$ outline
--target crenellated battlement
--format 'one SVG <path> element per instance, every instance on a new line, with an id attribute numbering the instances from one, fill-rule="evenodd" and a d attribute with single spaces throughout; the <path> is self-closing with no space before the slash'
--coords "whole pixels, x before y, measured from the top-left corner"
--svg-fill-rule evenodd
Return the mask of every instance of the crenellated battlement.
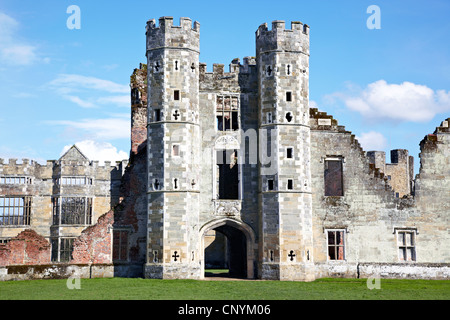
<path id="1" fill-rule="evenodd" d="M 175 28 L 180 28 L 186 30 L 192 30 L 198 32 L 200 31 L 200 25 L 196 20 L 194 23 L 194 27 L 192 27 L 192 20 L 189 18 L 185 17 L 181 17 L 180 20 L 180 25 L 178 26 L 173 25 L 173 17 L 168 16 L 164 16 L 159 18 L 159 26 L 156 26 L 155 19 L 151 19 L 147 21 L 147 32 L 158 29 L 166 31 L 166 32 L 172 28 L 177 29 Z"/>
<path id="2" fill-rule="evenodd" d="M 261 24 L 256 32 L 258 37 L 266 33 L 281 32 L 283 31 L 288 32 L 295 32 L 299 34 L 302 33 L 306 35 L 309 35 L 309 29 L 310 27 L 308 25 L 298 21 L 292 21 L 291 24 L 291 29 L 286 29 L 285 25 L 285 21 L 281 20 L 276 20 L 272 22 L 272 28 L 270 31 L 268 28 L 268 24 L 266 23 Z"/>
<path id="3" fill-rule="evenodd" d="M 42 166 L 33 160 L 27 159 L 22 159 L 21 163 L 18 162 L 18 159 L 12 158 L 8 159 L 8 162 L 0 158 L 0 176 L 12 176 L 17 175 L 30 176 L 34 176 L 35 172 L 40 171 L 36 169 Z"/>
<path id="4" fill-rule="evenodd" d="M 180 25 L 178 26 L 173 25 L 173 17 L 161 17 L 159 20 L 159 25 L 157 26 L 154 18 L 147 21 L 146 29 L 147 43 L 147 51 L 163 48 L 189 49 L 199 52 L 199 45 L 200 23 L 195 21 L 193 27 L 191 18 L 181 17 L 180 20 Z"/>
<path id="5" fill-rule="evenodd" d="M 255 57 L 250 57 L 248 56 L 243 58 L 243 64 L 240 63 L 240 59 L 238 58 L 233 59 L 229 66 L 229 71 L 225 72 L 225 64 L 214 63 L 212 72 L 207 72 L 207 66 L 204 62 L 199 64 L 199 70 L 200 90 L 203 91 L 219 90 L 237 93 L 250 90 L 256 90 L 255 81 L 257 74 L 256 62 Z"/>
<path id="6" fill-rule="evenodd" d="M 243 64 L 240 63 L 240 59 L 238 58 L 233 59 L 229 66 L 229 71 L 225 72 L 225 64 L 213 63 L 213 72 L 207 72 L 207 63 L 199 63 L 200 68 L 199 68 L 201 76 L 206 74 L 211 75 L 217 78 L 228 77 L 233 77 L 240 73 L 252 73 L 256 72 L 256 61 L 255 57 L 248 56 L 243 58 Z"/>
<path id="7" fill-rule="evenodd" d="M 27 158 L 22 159 L 22 163 L 17 163 L 18 159 L 14 158 L 10 158 L 9 157 L 7 165 L 5 162 L 5 159 L 1 158 L 0 159 L 0 165 L 5 165 L 14 166 L 18 165 L 19 166 L 33 166 L 35 163 L 35 161 Z"/>
<path id="8" fill-rule="evenodd" d="M 291 21 L 291 29 L 286 29 L 285 21 L 281 20 L 276 20 L 272 22 L 272 29 L 269 30 L 267 23 L 261 24 L 256 31 L 256 49 L 257 53 L 268 51 L 279 50 L 290 52 L 301 52 L 309 55 L 309 33 L 310 28 L 308 25 L 298 21 Z"/>
<path id="9" fill-rule="evenodd" d="M 113 171 L 124 172 L 124 171 L 128 164 L 128 160 L 117 161 L 113 163 L 110 161 L 105 161 L 103 165 L 99 165 L 99 161 L 87 161 L 67 160 L 63 161 L 51 160 L 47 160 L 44 166 L 33 160 L 27 159 L 22 159 L 22 163 L 20 163 L 14 158 L 8 159 L 7 163 L 4 158 L 0 158 L 0 175 L 9 176 L 20 175 L 40 177 L 41 176 L 52 175 L 55 171 L 61 173 L 61 167 L 81 167 L 80 175 L 82 175 L 81 171 L 85 174 L 89 174 L 93 175 L 98 174 L 102 175 L 109 174 Z"/>

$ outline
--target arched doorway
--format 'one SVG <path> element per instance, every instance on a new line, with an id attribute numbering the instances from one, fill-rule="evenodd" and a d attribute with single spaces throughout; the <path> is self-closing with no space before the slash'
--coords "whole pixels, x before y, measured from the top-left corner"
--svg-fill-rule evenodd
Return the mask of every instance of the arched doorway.
<path id="1" fill-rule="evenodd" d="M 254 278 L 254 233 L 251 227 L 242 222 L 233 219 L 223 218 L 211 222 L 202 227 L 201 232 L 201 241 L 203 249 L 202 252 L 203 256 L 202 261 L 203 275 L 205 270 L 206 262 L 214 261 L 214 258 L 220 264 L 220 254 L 215 250 L 223 250 L 222 257 L 223 266 L 229 270 L 227 276 L 239 278 Z M 214 241 L 223 241 L 218 243 L 205 241 L 205 237 L 211 236 L 211 230 L 215 231 L 216 236 Z M 212 243 L 215 245 L 215 248 L 208 250 Z M 215 257 L 211 259 L 213 252 Z"/>

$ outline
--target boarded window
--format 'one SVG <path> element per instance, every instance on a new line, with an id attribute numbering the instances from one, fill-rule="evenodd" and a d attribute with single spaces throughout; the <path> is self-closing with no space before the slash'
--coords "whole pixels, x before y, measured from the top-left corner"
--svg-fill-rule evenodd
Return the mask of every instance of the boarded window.
<path id="1" fill-rule="evenodd" d="M 128 260 L 128 231 L 124 230 L 114 230 L 113 233 L 113 260 L 118 261 L 124 261 Z"/>
<path id="2" fill-rule="evenodd" d="M 415 231 L 411 230 L 398 230 L 397 233 L 397 238 L 398 250 L 399 260 L 402 261 L 414 261 L 416 260 L 415 253 Z"/>
<path id="3" fill-rule="evenodd" d="M 328 243 L 328 259 L 331 260 L 344 260 L 344 231 L 340 230 L 336 230 L 332 231 L 327 231 Z"/>
<path id="4" fill-rule="evenodd" d="M 338 160 L 325 160 L 325 170 L 324 174 L 325 178 L 325 196 L 343 196 L 343 173 L 342 160 L 340 159 Z"/>

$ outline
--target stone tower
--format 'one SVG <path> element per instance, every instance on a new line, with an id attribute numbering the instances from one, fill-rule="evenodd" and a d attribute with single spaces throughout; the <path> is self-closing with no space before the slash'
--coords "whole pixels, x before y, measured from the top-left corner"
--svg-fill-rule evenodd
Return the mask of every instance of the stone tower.
<path id="1" fill-rule="evenodd" d="M 195 22 L 193 28 L 191 18 L 180 18 L 180 26 L 173 26 L 173 17 L 161 17 L 157 27 L 154 20 L 148 20 L 146 30 L 146 48 L 148 79 L 148 137 L 147 141 L 148 157 L 148 225 L 147 258 L 145 269 L 145 276 L 151 278 L 199 278 L 201 273 L 198 250 L 199 216 L 199 161 L 201 152 L 199 118 L 199 23 Z"/>
<path id="2" fill-rule="evenodd" d="M 260 177 L 260 272 L 262 279 L 297 280 L 314 280 L 312 249 L 312 209 L 310 151 L 309 102 L 309 27 L 299 22 L 292 22 L 290 30 L 285 29 L 285 21 L 274 21 L 270 31 L 265 23 L 256 30 L 256 59 L 258 67 L 259 122 L 261 154 Z"/>

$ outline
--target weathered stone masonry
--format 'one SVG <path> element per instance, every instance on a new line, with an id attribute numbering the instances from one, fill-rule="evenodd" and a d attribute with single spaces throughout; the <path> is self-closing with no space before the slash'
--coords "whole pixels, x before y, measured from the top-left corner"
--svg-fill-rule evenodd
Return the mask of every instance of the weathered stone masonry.
<path id="1" fill-rule="evenodd" d="M 159 21 L 149 20 L 146 27 L 147 63 L 134 70 L 130 78 L 131 112 L 130 158 L 111 166 L 110 162 L 102 166 L 87 159 L 75 145 L 58 160 L 41 165 L 29 160 L 0 162 L 0 280 L 75 277 L 130 277 L 203 279 L 205 268 L 213 264 L 229 268 L 230 274 L 248 278 L 309 281 L 321 277 L 372 277 L 448 279 L 450 255 L 449 237 L 450 193 L 450 119 L 445 120 L 420 142 L 420 172 L 414 177 L 413 167 L 414 159 L 403 149 L 391 150 L 391 164 L 382 151 L 364 151 L 353 134 L 330 115 L 309 107 L 309 55 L 310 27 L 300 22 L 292 22 L 289 29 L 283 20 L 261 25 L 255 32 L 256 55 L 233 60 L 225 72 L 223 64 L 213 64 L 213 72 L 207 72 L 207 66 L 199 61 L 200 24 L 181 17 L 179 25 L 174 25 L 172 17 L 161 17 Z"/>

